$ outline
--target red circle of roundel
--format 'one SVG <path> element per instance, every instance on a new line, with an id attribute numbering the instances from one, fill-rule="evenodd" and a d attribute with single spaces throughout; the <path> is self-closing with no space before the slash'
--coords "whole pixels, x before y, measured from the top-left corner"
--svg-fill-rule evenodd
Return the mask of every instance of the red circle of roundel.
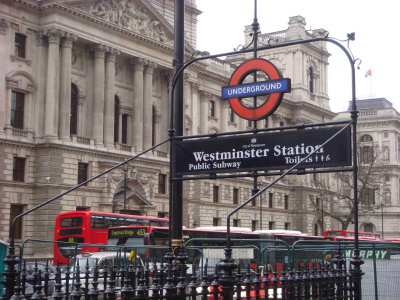
<path id="1" fill-rule="evenodd" d="M 272 93 L 264 104 L 256 108 L 249 108 L 243 105 L 238 97 L 229 99 L 230 105 L 233 110 L 237 114 L 241 117 L 250 120 L 258 120 L 263 118 L 273 113 L 277 109 L 280 104 L 283 97 L 283 93 Z M 243 80 L 250 72 L 259 70 L 267 74 L 270 80 L 277 80 L 282 79 L 282 76 L 278 69 L 271 63 L 269 61 L 262 59 L 252 59 L 247 61 L 242 64 L 235 70 L 230 79 L 229 86 L 233 86 L 241 84 Z"/>

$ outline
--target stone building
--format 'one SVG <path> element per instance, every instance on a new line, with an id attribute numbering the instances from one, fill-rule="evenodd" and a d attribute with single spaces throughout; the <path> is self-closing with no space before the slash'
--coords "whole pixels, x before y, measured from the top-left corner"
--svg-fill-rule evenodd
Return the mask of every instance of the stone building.
<path id="1" fill-rule="evenodd" d="M 0 148 L 0 161 L 2 168 L 0 175 L 0 239 L 6 239 L 10 220 L 16 215 L 39 204 L 104 171 L 127 158 L 168 138 L 169 118 L 169 89 L 172 76 L 173 40 L 173 0 L 10 0 L 0 2 Z M 122 211 L 124 207 L 128 213 L 168 217 L 168 190 L 169 162 L 168 145 L 165 144 L 134 161 L 126 170 L 119 170 L 98 179 L 25 217 L 15 233 L 18 238 L 51 238 L 55 215 L 60 212 L 89 209 L 99 211 Z M 292 92 L 285 95 L 281 105 L 272 117 L 258 122 L 258 127 L 274 127 L 331 120 L 335 115 L 329 108 L 327 81 L 328 52 L 324 42 L 287 47 L 259 53 L 260 57 L 269 58 L 292 82 Z M 185 134 L 192 134 L 244 130 L 251 128 L 253 124 L 233 114 L 226 102 L 220 100 L 221 87 L 226 85 L 235 67 L 248 57 L 244 55 L 237 55 L 224 60 L 216 59 L 199 62 L 189 68 L 184 76 L 185 114 Z M 308 233 L 320 233 L 321 218 L 309 203 L 310 197 L 318 197 L 311 184 L 312 175 L 286 177 L 262 197 L 236 214 L 232 225 L 260 229 L 293 229 Z M 225 225 L 228 212 L 250 197 L 253 184 L 252 178 L 190 181 L 184 183 L 184 226 Z M 280 42 L 319 36 L 320 30 L 306 31 L 304 17 L 296 16 L 289 19 L 287 30 L 260 35 L 260 41 L 267 42 L 272 36 Z M 194 0 L 186 1 L 186 59 L 196 54 L 196 27 L 199 11 Z M 263 177 L 258 179 L 261 186 L 271 181 L 271 177 Z M 124 202 L 122 195 L 125 188 L 127 197 Z M 325 219 L 325 227 L 330 227 L 330 221 Z M 249 37 L 248 27 L 245 33 L 246 42 Z M 31 248 L 29 254 L 36 255 L 35 250 Z"/>
<path id="2" fill-rule="evenodd" d="M 357 106 L 359 113 L 357 133 L 357 137 L 359 153 L 359 168 L 370 168 L 372 180 L 369 180 L 367 185 L 364 191 L 360 193 L 360 230 L 368 232 L 379 232 L 386 238 L 399 238 L 400 226 L 398 221 L 400 209 L 400 114 L 393 106 L 391 102 L 384 98 L 374 98 L 372 99 L 357 100 Z M 348 118 L 350 107 L 349 111 L 339 113 L 334 120 L 339 120 Z"/>

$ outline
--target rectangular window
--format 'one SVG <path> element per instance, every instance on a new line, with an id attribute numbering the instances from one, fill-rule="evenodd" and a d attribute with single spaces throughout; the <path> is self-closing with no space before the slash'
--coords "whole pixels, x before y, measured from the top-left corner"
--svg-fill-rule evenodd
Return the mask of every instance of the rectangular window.
<path id="1" fill-rule="evenodd" d="M 20 33 L 15 33 L 14 48 L 14 56 L 25 58 L 26 56 L 26 36 Z"/>
<path id="2" fill-rule="evenodd" d="M 273 193 L 269 193 L 268 203 L 268 207 L 271 208 L 273 208 Z"/>
<path id="3" fill-rule="evenodd" d="M 88 180 L 88 174 L 89 164 L 87 163 L 80 163 L 82 162 L 78 163 L 78 184 L 79 184 Z"/>
<path id="4" fill-rule="evenodd" d="M 164 212 L 158 212 L 157 217 L 160 218 L 166 218 L 166 213 Z"/>
<path id="5" fill-rule="evenodd" d="M 235 114 L 233 110 L 231 109 L 230 108 L 229 121 L 229 122 L 234 123 L 235 121 Z"/>
<path id="6" fill-rule="evenodd" d="M 16 204 L 11 204 L 10 209 L 10 225 L 16 216 L 17 216 L 23 213 L 24 209 L 24 205 Z M 14 237 L 17 239 L 21 239 L 23 235 L 22 220 L 22 218 L 21 218 L 15 223 L 14 232 Z"/>
<path id="7" fill-rule="evenodd" d="M 211 100 L 209 103 L 209 116 L 212 117 L 216 117 L 216 105 L 215 101 Z"/>
<path id="8" fill-rule="evenodd" d="M 289 230 L 290 228 L 290 223 L 289 222 L 285 222 L 284 226 L 285 228 L 285 230 Z"/>
<path id="9" fill-rule="evenodd" d="M 213 189 L 213 201 L 214 203 L 218 203 L 219 201 L 219 186 L 215 186 L 214 184 Z"/>
<path id="10" fill-rule="evenodd" d="M 161 174 L 161 172 L 158 176 L 158 193 L 162 194 L 166 194 L 166 174 Z"/>
<path id="11" fill-rule="evenodd" d="M 70 134 L 73 135 L 77 135 L 78 131 L 78 117 L 79 97 L 79 91 L 76 85 L 75 84 L 71 84 L 71 94 L 70 113 Z"/>
<path id="12" fill-rule="evenodd" d="M 269 230 L 273 230 L 275 226 L 275 222 L 271 221 L 269 221 L 268 226 L 269 226 Z"/>
<path id="13" fill-rule="evenodd" d="M 25 94 L 20 92 L 12 91 L 11 98 L 11 118 L 10 123 L 11 121 L 11 126 L 15 128 L 22 129 L 24 128 L 24 112 L 25 98 Z"/>
<path id="14" fill-rule="evenodd" d="M 284 195 L 284 209 L 288 210 L 289 208 L 289 197 L 288 195 Z"/>
<path id="15" fill-rule="evenodd" d="M 122 144 L 127 144 L 128 130 L 128 115 L 126 114 L 122 114 L 122 135 L 121 140 Z"/>
<path id="16" fill-rule="evenodd" d="M 237 188 L 233 188 L 233 204 L 239 204 L 239 189 Z"/>
<path id="17" fill-rule="evenodd" d="M 76 211 L 89 211 L 90 209 L 90 207 L 84 206 L 77 206 L 76 209 Z"/>
<path id="18" fill-rule="evenodd" d="M 254 231 L 258 229 L 258 221 L 257 220 L 253 220 L 252 219 L 251 224 L 252 231 Z"/>
<path id="19" fill-rule="evenodd" d="M 240 227 L 240 220 L 238 219 L 233 219 L 233 227 Z"/>
<path id="20" fill-rule="evenodd" d="M 24 182 L 25 180 L 25 172 L 26 158 L 18 157 L 14 157 L 13 162 L 13 181 Z"/>
<path id="21" fill-rule="evenodd" d="M 213 226 L 220 226 L 220 218 L 213 218 Z"/>

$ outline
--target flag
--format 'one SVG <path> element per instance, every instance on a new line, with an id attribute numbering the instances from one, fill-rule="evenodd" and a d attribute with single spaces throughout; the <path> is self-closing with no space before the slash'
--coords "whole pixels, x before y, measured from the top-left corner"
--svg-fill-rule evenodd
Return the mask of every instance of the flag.
<path id="1" fill-rule="evenodd" d="M 370 69 L 366 72 L 365 77 L 372 76 L 372 70 Z"/>

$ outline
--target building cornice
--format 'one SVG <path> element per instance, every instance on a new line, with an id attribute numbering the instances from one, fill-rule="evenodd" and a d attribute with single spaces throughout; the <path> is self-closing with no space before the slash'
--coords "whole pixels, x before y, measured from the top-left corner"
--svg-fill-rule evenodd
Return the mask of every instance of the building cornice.
<path id="1" fill-rule="evenodd" d="M 319 115 L 321 114 L 327 117 L 329 117 L 333 119 L 337 114 L 327 109 L 322 108 L 318 106 L 305 101 L 301 101 L 285 100 L 288 102 L 292 104 L 293 109 L 297 110 L 301 108 Z"/>

